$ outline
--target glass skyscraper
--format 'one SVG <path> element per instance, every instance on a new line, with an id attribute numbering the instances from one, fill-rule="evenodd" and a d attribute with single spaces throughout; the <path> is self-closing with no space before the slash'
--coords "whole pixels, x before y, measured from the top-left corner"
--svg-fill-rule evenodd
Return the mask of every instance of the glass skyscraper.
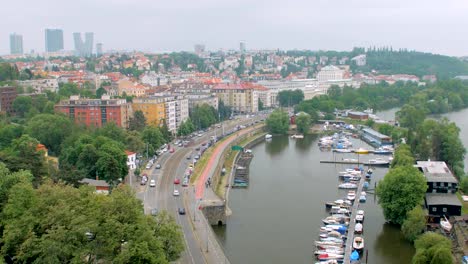
<path id="1" fill-rule="evenodd" d="M 10 54 L 23 54 L 23 39 L 22 35 L 18 35 L 20 34 L 12 33 L 14 34 L 10 34 Z"/>
<path id="2" fill-rule="evenodd" d="M 64 49 L 63 32 L 63 30 L 59 29 L 46 29 L 45 32 L 45 48 L 46 52 L 54 52 L 59 51 Z"/>

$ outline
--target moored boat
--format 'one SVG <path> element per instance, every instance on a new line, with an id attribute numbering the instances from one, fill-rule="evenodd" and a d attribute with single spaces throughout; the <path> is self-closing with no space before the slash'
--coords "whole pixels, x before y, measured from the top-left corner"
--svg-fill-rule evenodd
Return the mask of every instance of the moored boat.
<path id="1" fill-rule="evenodd" d="M 369 150 L 363 148 L 359 148 L 357 149 L 356 150 L 355 148 L 354 153 L 359 154 L 368 154 L 369 152 Z"/>
<path id="2" fill-rule="evenodd" d="M 323 250 L 318 250 L 314 252 L 315 255 L 330 254 L 344 254 L 344 249 L 325 249 Z"/>
<path id="3" fill-rule="evenodd" d="M 440 223 L 440 225 L 444 231 L 449 232 L 451 231 L 452 227 L 452 226 L 446 217 L 444 215 L 444 219 L 441 218 Z"/>
<path id="4" fill-rule="evenodd" d="M 343 183 L 339 185 L 338 188 L 343 189 L 357 189 L 357 184 L 351 183 Z"/>
<path id="5" fill-rule="evenodd" d="M 321 260 L 325 260 L 340 259 L 344 258 L 344 255 L 342 254 L 320 254 L 322 255 L 318 255 L 318 259 Z"/>
<path id="6" fill-rule="evenodd" d="M 266 134 L 265 137 L 265 139 L 271 139 L 272 137 L 272 135 L 270 134 Z"/>
<path id="7" fill-rule="evenodd" d="M 363 225 L 361 223 L 357 223 L 355 226 L 355 228 L 354 232 L 358 234 L 361 234 L 363 231 Z"/>
<path id="8" fill-rule="evenodd" d="M 353 248 L 359 252 L 363 252 L 362 251 L 364 247 L 364 239 L 362 237 L 356 236 L 355 238 L 354 236 L 353 244 Z"/>

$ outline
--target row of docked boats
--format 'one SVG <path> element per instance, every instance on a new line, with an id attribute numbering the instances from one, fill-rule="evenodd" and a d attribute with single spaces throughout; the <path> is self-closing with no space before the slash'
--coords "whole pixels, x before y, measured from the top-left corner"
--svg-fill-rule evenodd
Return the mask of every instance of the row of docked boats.
<path id="1" fill-rule="evenodd" d="M 344 150 L 348 149 L 353 146 L 353 143 L 347 138 L 349 138 L 349 134 L 343 133 L 335 133 L 335 134 L 331 136 L 327 136 L 320 138 L 318 142 L 318 146 L 322 148 L 332 148 L 338 150 Z"/>
<path id="2" fill-rule="evenodd" d="M 373 150 L 369 150 L 362 148 L 354 149 L 344 148 L 342 144 L 341 147 L 339 147 L 332 149 L 333 152 L 342 153 L 347 153 L 366 154 L 370 154 L 370 153 L 378 155 L 392 155 L 394 151 L 393 147 L 391 146 L 383 146 Z M 352 146 L 352 142 L 351 144 L 346 144 L 346 146 Z"/>

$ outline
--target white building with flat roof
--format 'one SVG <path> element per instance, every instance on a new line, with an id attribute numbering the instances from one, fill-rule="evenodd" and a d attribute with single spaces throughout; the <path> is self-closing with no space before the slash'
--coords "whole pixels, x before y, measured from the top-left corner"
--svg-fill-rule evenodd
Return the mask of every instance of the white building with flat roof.
<path id="1" fill-rule="evenodd" d="M 337 67 L 332 65 L 327 65 L 329 66 L 324 67 L 318 72 L 317 77 L 318 81 L 320 82 L 324 82 L 332 80 L 342 80 L 344 76 L 344 71 L 341 69 Z"/>

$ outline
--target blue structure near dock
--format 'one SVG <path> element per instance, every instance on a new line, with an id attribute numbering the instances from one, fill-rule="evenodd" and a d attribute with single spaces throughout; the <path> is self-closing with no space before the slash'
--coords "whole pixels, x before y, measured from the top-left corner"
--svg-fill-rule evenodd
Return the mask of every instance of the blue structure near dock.
<path id="1" fill-rule="evenodd" d="M 359 132 L 361 132 L 361 136 L 364 141 L 365 141 L 369 144 L 375 147 L 380 147 L 386 145 L 393 145 L 392 139 L 388 136 L 380 133 L 370 128 L 364 128 Z"/>

